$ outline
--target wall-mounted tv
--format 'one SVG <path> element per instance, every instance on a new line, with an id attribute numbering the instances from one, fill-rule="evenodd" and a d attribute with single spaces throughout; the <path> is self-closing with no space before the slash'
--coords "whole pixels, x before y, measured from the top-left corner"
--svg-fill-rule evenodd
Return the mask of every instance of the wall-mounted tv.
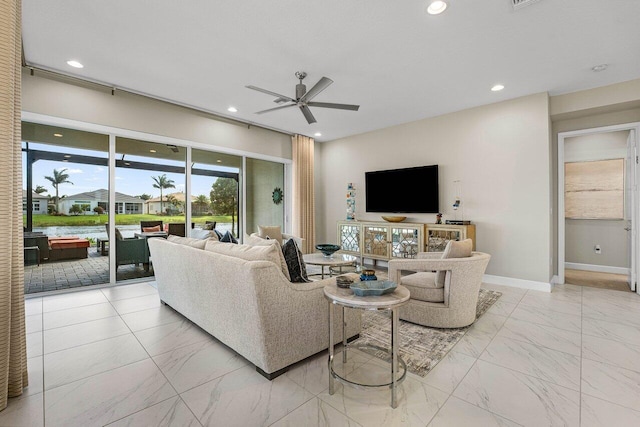
<path id="1" fill-rule="evenodd" d="M 366 195 L 366 211 L 380 213 L 439 213 L 438 165 L 426 166 L 388 170 L 365 172 Z"/>

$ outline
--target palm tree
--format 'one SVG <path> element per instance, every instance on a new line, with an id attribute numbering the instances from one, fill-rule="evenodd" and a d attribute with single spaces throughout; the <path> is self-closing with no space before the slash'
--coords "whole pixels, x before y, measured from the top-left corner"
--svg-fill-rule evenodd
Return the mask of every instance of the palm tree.
<path id="1" fill-rule="evenodd" d="M 198 205 L 198 211 L 201 216 L 202 214 L 202 209 L 203 207 L 208 205 L 209 203 L 209 199 L 205 196 L 207 195 L 198 195 L 194 202 L 197 207 Z"/>
<path id="2" fill-rule="evenodd" d="M 51 182 L 56 194 L 55 195 L 56 212 L 59 212 L 59 186 L 66 183 L 74 185 L 68 179 L 70 174 L 64 173 L 68 170 L 66 168 L 59 171 L 54 169 L 53 173 L 53 177 L 49 176 L 45 176 L 44 178 Z"/>
<path id="3" fill-rule="evenodd" d="M 174 181 L 167 178 L 166 174 L 156 177 L 151 178 L 156 182 L 153 185 L 154 188 L 160 189 L 160 199 L 161 207 L 160 211 L 164 213 L 163 204 L 163 189 L 171 188 L 175 188 Z"/>
<path id="4" fill-rule="evenodd" d="M 37 194 L 42 194 L 47 192 L 48 191 L 44 186 L 38 185 L 37 185 L 33 192 Z"/>

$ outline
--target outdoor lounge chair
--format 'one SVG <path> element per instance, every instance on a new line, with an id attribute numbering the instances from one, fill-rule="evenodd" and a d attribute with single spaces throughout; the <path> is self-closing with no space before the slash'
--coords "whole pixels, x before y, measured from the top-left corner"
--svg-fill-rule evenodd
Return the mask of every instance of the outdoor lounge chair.
<path id="1" fill-rule="evenodd" d="M 149 270 L 149 253 L 147 244 L 145 239 L 141 239 L 136 237 L 132 238 L 123 238 L 118 228 L 116 226 L 116 237 L 115 241 L 116 255 L 116 272 L 119 265 L 135 264 L 136 266 L 142 263 L 146 272 Z M 109 231 L 108 224 L 105 224 L 108 235 Z"/>

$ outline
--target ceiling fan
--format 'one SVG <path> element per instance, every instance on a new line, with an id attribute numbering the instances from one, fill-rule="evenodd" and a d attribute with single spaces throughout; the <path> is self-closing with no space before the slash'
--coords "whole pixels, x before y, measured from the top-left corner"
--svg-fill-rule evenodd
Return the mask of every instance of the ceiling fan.
<path id="1" fill-rule="evenodd" d="M 334 82 L 330 78 L 323 77 L 308 91 L 302 81 L 307 76 L 306 72 L 299 71 L 294 74 L 299 79 L 300 83 L 296 85 L 295 99 L 284 95 L 250 85 L 246 86 L 247 88 L 277 97 L 274 101 L 279 104 L 285 103 L 289 104 L 257 112 L 254 114 L 261 114 L 291 107 L 299 107 L 302 113 L 309 124 L 316 123 L 316 120 L 308 107 L 316 107 L 358 111 L 359 105 L 344 104 L 320 102 L 313 102 L 312 99 Z"/>

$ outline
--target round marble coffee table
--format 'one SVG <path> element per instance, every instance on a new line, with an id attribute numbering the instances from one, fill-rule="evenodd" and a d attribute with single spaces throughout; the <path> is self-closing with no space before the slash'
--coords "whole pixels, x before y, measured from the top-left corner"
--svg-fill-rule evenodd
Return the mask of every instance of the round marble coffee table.
<path id="1" fill-rule="evenodd" d="M 355 265 L 357 257 L 351 255 L 343 254 L 334 254 L 328 258 L 321 253 L 312 253 L 303 255 L 303 257 L 305 264 L 313 265 L 317 265 L 321 266 L 321 276 L 323 280 L 325 277 L 325 273 L 324 268 L 328 266 L 329 267 L 338 267 Z M 331 270 L 330 273 L 331 276 Z"/>
<path id="2" fill-rule="evenodd" d="M 410 292 L 406 287 L 399 285 L 394 292 L 385 295 L 361 297 L 354 295 L 350 288 L 338 288 L 335 283 L 324 287 L 324 293 L 329 302 L 329 394 L 333 396 L 335 388 L 335 380 L 347 385 L 358 387 L 391 387 L 391 408 L 397 408 L 397 384 L 401 383 L 406 377 L 406 364 L 398 354 L 398 346 L 399 308 L 409 302 Z M 362 384 L 351 381 L 339 375 L 333 370 L 334 348 L 334 308 L 337 304 L 342 309 L 343 363 L 347 362 L 347 350 L 351 344 L 347 344 L 345 308 L 354 308 L 366 310 L 387 310 L 391 312 L 391 349 L 375 348 L 391 354 L 391 382 L 382 384 Z M 400 363 L 404 369 L 402 376 L 398 378 L 398 367 Z"/>

